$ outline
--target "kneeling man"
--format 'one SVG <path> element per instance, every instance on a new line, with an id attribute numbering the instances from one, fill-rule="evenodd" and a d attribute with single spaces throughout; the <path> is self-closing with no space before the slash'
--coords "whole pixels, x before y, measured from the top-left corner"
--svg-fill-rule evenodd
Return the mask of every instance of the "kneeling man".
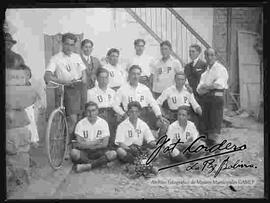
<path id="1" fill-rule="evenodd" d="M 105 164 L 117 158 L 117 152 L 108 149 L 108 145 L 110 134 L 108 124 L 104 119 L 98 117 L 98 105 L 93 102 L 88 102 L 85 107 L 86 111 L 86 117 L 79 121 L 76 126 L 75 131 L 77 142 L 73 145 L 73 149 L 71 151 L 71 159 L 75 165 L 75 171 L 80 172 L 90 170 L 97 167 Z"/>
<path id="2" fill-rule="evenodd" d="M 194 123 L 188 120 L 188 116 L 189 110 L 187 106 L 180 106 L 178 109 L 177 116 L 177 120 L 171 124 L 168 128 L 167 132 L 167 136 L 170 140 L 166 143 L 166 146 L 168 146 L 175 143 L 180 139 L 181 143 L 177 144 L 173 151 L 169 153 L 170 158 L 172 162 L 183 162 L 187 160 L 188 159 L 195 158 L 201 156 L 201 153 L 192 153 L 192 154 L 188 152 L 183 153 L 184 150 L 193 143 L 193 141 L 199 137 L 199 134 Z M 198 140 L 192 146 L 195 148 L 201 144 L 202 144 L 202 141 Z"/>

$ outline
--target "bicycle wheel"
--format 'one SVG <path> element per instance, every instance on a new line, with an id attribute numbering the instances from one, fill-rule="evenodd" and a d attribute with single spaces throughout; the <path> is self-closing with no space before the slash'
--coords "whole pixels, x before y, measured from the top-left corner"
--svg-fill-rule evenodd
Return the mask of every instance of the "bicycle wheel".
<path id="1" fill-rule="evenodd" d="M 56 170 L 62 167 L 67 150 L 68 140 L 68 127 L 65 115 L 61 109 L 55 109 L 50 115 L 47 126 L 46 135 L 46 145 L 49 162 L 52 168 Z"/>

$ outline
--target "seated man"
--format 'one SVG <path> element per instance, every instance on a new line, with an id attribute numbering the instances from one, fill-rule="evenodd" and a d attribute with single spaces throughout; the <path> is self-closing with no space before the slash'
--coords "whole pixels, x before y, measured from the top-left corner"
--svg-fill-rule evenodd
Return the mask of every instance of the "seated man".
<path id="1" fill-rule="evenodd" d="M 117 150 L 117 154 L 119 159 L 124 162 L 129 163 L 134 163 L 135 159 L 141 151 L 148 151 L 150 154 L 152 149 L 156 147 L 155 139 L 150 129 L 146 123 L 138 117 L 141 110 L 142 109 L 140 103 L 136 101 L 128 103 L 128 118 L 121 122 L 117 128 L 116 135 L 115 144 L 119 146 Z M 156 168 L 152 169 L 156 171 Z"/>
<path id="2" fill-rule="evenodd" d="M 73 149 L 71 151 L 71 159 L 75 165 L 75 171 L 80 172 L 88 170 L 105 164 L 117 158 L 117 152 L 108 149 L 108 145 L 110 134 L 108 125 L 106 121 L 98 116 L 98 105 L 93 102 L 88 102 L 85 107 L 86 109 L 86 117 L 79 121 L 76 126 L 75 131 L 76 138 L 78 143 L 74 143 Z"/>
<path id="3" fill-rule="evenodd" d="M 99 117 L 103 118 L 104 119 L 108 122 L 110 132 L 110 136 L 109 145 L 112 146 L 114 145 L 116 127 L 116 118 L 114 110 L 112 108 L 114 101 L 115 95 L 115 91 L 109 87 L 108 88 L 109 78 L 109 71 L 103 68 L 99 68 L 96 73 L 98 85 L 97 85 L 93 88 L 88 90 L 87 95 L 87 102 L 91 101 L 97 103 L 99 110 Z"/>
<path id="4" fill-rule="evenodd" d="M 183 105 L 189 107 L 191 113 L 190 116 L 189 120 L 190 120 L 195 123 L 196 127 L 198 123 L 197 115 L 201 116 L 202 112 L 202 110 L 200 106 L 195 99 L 193 93 L 190 93 L 185 86 L 186 78 L 185 74 L 181 71 L 176 73 L 174 78 L 175 82 L 175 85 L 173 85 L 163 91 L 161 95 L 158 97 L 157 102 L 160 106 L 163 111 L 163 114 L 170 122 L 171 123 L 177 120 L 178 107 Z M 162 108 L 162 106 L 165 101 L 167 101 L 168 105 L 168 109 Z M 190 107 L 191 105 L 192 109 Z"/>
<path id="5" fill-rule="evenodd" d="M 188 112 L 189 112 L 186 106 L 180 106 L 177 111 L 177 120 L 170 125 L 167 131 L 167 135 L 170 139 L 166 144 L 165 146 L 169 146 L 171 144 L 176 143 L 179 138 L 182 143 L 178 144 L 177 144 L 173 151 L 169 153 L 170 157 L 170 159 L 174 162 L 183 162 L 191 158 L 195 158 L 201 155 L 201 153 L 193 153 L 191 154 L 187 152 L 185 153 L 182 152 L 196 139 L 197 139 L 199 134 L 193 122 L 187 120 L 188 116 Z M 192 147 L 197 148 L 195 147 L 202 143 L 203 142 L 199 139 Z"/>
<path id="6" fill-rule="evenodd" d="M 126 112 L 127 110 L 128 102 L 135 101 L 139 102 L 142 109 L 140 117 L 143 121 L 147 123 L 151 130 L 160 130 L 158 134 L 165 133 L 168 125 L 168 121 L 162 117 L 160 109 L 149 88 L 138 82 L 141 75 L 142 69 L 137 65 L 133 65 L 129 68 L 128 77 L 128 82 L 119 88 L 116 93 L 115 99 L 115 103 L 113 107 L 114 111 L 118 113 L 122 118 L 123 121 L 127 116 Z"/>

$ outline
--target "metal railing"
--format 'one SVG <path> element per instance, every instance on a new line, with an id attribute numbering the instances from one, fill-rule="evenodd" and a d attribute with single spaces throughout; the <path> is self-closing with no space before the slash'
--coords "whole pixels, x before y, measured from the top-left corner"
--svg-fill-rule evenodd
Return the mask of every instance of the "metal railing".
<path id="1" fill-rule="evenodd" d="M 159 42 L 164 40 L 168 40 L 172 43 L 173 55 L 184 65 L 189 62 L 189 46 L 195 43 L 201 46 L 203 51 L 211 46 L 209 45 L 179 14 L 179 13 L 172 8 L 125 8 L 128 13 L 142 26 Z M 226 64 L 224 60 L 220 57 L 218 57 L 221 63 Z M 203 54 L 200 56 L 203 57 Z"/>

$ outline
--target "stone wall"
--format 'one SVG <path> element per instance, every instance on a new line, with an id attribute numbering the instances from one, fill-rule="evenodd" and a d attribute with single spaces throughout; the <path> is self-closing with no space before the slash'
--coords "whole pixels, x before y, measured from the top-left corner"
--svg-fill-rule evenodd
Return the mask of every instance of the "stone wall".
<path id="1" fill-rule="evenodd" d="M 7 186 L 13 181 L 29 182 L 29 166 L 30 158 L 29 154 L 31 138 L 31 134 L 28 125 L 31 123 L 26 112 L 24 109 L 34 104 L 37 95 L 32 86 L 24 86 L 24 82 L 25 83 L 22 79 L 22 75 L 20 70 L 12 70 L 12 74 L 7 68 L 6 73 L 6 137 L 6 164 Z M 21 80 L 20 81 L 14 82 L 16 78 Z M 13 82 L 10 82 L 11 79 Z"/>

